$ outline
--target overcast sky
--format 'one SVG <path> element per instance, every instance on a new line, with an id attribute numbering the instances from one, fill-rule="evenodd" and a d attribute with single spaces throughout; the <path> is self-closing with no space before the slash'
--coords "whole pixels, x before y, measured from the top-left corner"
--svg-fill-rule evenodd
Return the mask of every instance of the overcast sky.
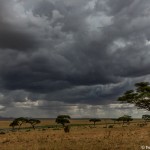
<path id="1" fill-rule="evenodd" d="M 55 117 L 60 114 L 68 114 L 72 117 L 118 117 L 125 114 L 135 117 L 140 117 L 146 112 L 143 110 L 137 110 L 133 105 L 125 104 L 123 105 L 116 101 L 118 96 L 127 90 L 132 89 L 136 82 L 146 81 L 150 80 L 150 0 L 0 0 L 0 116 L 7 117 Z"/>

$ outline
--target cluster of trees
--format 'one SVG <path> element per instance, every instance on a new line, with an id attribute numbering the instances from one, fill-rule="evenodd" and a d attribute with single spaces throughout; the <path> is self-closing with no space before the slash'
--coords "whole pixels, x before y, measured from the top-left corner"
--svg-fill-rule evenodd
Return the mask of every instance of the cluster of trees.
<path id="1" fill-rule="evenodd" d="M 10 123 L 9 127 L 10 125 L 13 129 L 17 126 L 19 126 L 19 130 L 23 124 L 28 123 L 32 126 L 33 129 L 35 129 L 35 125 L 39 124 L 40 122 L 40 120 L 36 119 L 34 119 L 30 118 L 32 119 L 21 117 L 15 119 Z"/>
<path id="2" fill-rule="evenodd" d="M 125 115 L 123 116 L 122 116 L 118 118 L 112 119 L 114 122 L 115 125 L 116 121 L 118 122 L 122 121 L 123 125 L 126 123 L 129 124 L 131 123 L 129 122 L 133 120 L 131 116 Z M 93 118 L 88 121 L 95 123 L 94 124 L 95 127 L 96 122 L 100 122 L 102 120 L 97 118 Z"/>
<path id="3" fill-rule="evenodd" d="M 113 118 L 112 121 L 114 121 L 114 125 L 116 122 L 122 122 L 122 125 L 126 124 L 129 125 L 132 120 L 133 122 L 133 118 L 131 116 L 127 115 L 123 115 L 123 116 L 117 118 Z M 143 119 L 145 124 L 147 124 L 148 121 L 150 121 L 150 115 L 143 115 L 142 118 Z M 97 118 L 93 118 L 88 121 L 93 122 L 93 123 L 95 127 L 96 122 L 100 122 L 102 120 Z"/>
<path id="4" fill-rule="evenodd" d="M 125 115 L 118 118 L 112 119 L 114 122 L 115 125 L 116 121 L 118 122 L 122 121 L 123 125 L 126 123 L 129 124 L 131 123 L 129 122 L 133 120 L 131 116 L 127 115 Z"/>
<path id="5" fill-rule="evenodd" d="M 39 124 L 40 122 L 40 120 L 36 119 L 20 117 L 15 119 L 10 123 L 9 127 L 10 125 L 14 130 L 16 126 L 17 127 L 20 127 L 17 129 L 20 129 L 22 125 L 27 123 L 30 124 L 33 129 L 35 129 L 35 125 Z M 65 132 L 69 132 L 70 131 L 70 127 L 69 125 L 71 117 L 68 115 L 60 115 L 56 118 L 55 122 L 62 125 L 64 129 Z"/>

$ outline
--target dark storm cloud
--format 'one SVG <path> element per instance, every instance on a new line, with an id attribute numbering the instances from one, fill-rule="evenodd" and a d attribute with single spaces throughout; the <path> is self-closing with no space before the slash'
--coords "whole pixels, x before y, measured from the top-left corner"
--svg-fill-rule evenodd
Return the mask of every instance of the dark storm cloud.
<path id="1" fill-rule="evenodd" d="M 25 33 L 24 34 L 22 30 L 20 31 L 15 30 L 11 29 L 12 27 L 11 25 L 10 27 L 4 24 L 3 26 L 1 23 L 0 32 L 0 48 L 4 49 L 11 48 L 17 50 L 24 50 L 31 49 L 33 50 L 36 46 L 36 44 L 39 44 L 33 39 L 34 37 L 32 35 Z"/>
<path id="2" fill-rule="evenodd" d="M 10 0 L 6 1 L 2 0 L 0 2 L 0 80 L 1 84 L 0 87 L 3 97 L 0 101 L 2 105 L 7 105 L 8 101 L 15 102 L 22 102 L 26 100 L 22 97 L 28 97 L 35 101 L 38 99 L 43 99 L 47 101 L 61 101 L 73 104 L 83 103 L 88 104 L 105 104 L 113 102 L 119 94 L 133 86 L 136 81 L 145 80 L 149 80 L 149 70 L 150 62 L 149 57 L 150 41 L 150 12 L 149 1 L 131 0 L 98 0 L 76 0 L 53 0 L 29 0 Z"/>
<path id="3" fill-rule="evenodd" d="M 1 0 L 0 3 L 1 3 L 0 8 L 0 48 L 3 49 L 8 49 L 23 50 L 32 49 L 32 50 L 37 47 L 38 43 L 38 42 L 35 36 L 30 33 L 27 28 L 27 27 L 19 25 L 20 24 L 18 19 L 15 23 L 15 18 L 16 20 L 17 18 L 17 16 L 13 16 L 19 14 L 15 14 L 13 15 L 14 11 L 12 7 L 15 5 L 14 2 L 15 1 L 6 0 L 8 1 Z"/>
<path id="4" fill-rule="evenodd" d="M 125 9 L 131 7 L 129 6 L 133 4 L 132 3 L 136 2 L 132 0 L 125 0 L 127 1 L 120 0 L 122 1 L 118 0 L 113 0 L 115 1 L 107 0 L 102 0 L 100 1 L 96 1 L 95 9 L 98 11 L 103 11 L 108 14 L 110 15 L 114 15 L 119 13 Z"/>
<path id="5" fill-rule="evenodd" d="M 52 14 L 53 16 L 52 12 L 55 8 L 55 6 L 52 2 L 46 1 L 43 1 L 39 2 L 37 6 L 33 11 L 33 12 L 35 15 L 46 16 L 50 19 L 52 19 Z"/>

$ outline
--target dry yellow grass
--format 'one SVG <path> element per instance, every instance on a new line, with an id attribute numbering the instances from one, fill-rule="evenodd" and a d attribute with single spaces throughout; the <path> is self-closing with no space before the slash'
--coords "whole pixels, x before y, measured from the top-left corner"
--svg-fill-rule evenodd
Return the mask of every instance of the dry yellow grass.
<path id="1" fill-rule="evenodd" d="M 5 128 L 9 128 L 9 125 L 11 121 L 0 121 L 0 129 Z"/>
<path id="2" fill-rule="evenodd" d="M 139 127 L 135 124 L 131 124 L 131 125 L 127 127 L 123 127 L 120 125 L 115 125 L 114 128 L 104 128 L 103 129 L 104 125 L 97 125 L 96 128 L 91 128 L 88 126 L 80 126 L 76 127 L 76 126 L 72 127 L 70 133 L 64 133 L 63 129 L 59 130 L 50 129 L 46 129 L 26 130 L 22 130 L 14 132 L 9 131 L 8 133 L 4 134 L 0 134 L 0 150 L 140 150 L 142 145 L 149 146 L 150 146 L 149 137 L 150 139 L 150 125 L 143 127 Z M 47 125 L 51 122 L 47 121 L 42 121 L 42 125 Z M 74 121 L 74 123 L 85 123 L 85 120 L 79 121 Z M 0 122 L 0 125 L 4 126 L 9 122 Z M 50 124 L 55 124 L 53 120 Z M 89 123 L 88 120 L 87 123 Z"/>

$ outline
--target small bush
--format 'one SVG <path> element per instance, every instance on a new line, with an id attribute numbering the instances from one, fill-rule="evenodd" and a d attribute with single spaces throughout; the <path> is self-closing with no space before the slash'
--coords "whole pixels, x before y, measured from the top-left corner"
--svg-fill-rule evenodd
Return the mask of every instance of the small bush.
<path id="1" fill-rule="evenodd" d="M 43 127 L 42 131 L 48 130 L 44 128 Z"/>
<path id="2" fill-rule="evenodd" d="M 108 128 L 113 128 L 115 126 L 113 125 L 109 125 Z"/>
<path id="3" fill-rule="evenodd" d="M 53 128 L 53 130 L 62 130 L 59 128 Z"/>
<path id="4" fill-rule="evenodd" d="M 3 131 L 1 131 L 0 134 L 7 134 Z"/>
<path id="5" fill-rule="evenodd" d="M 27 130 L 26 131 L 26 132 L 30 132 L 30 129 L 29 129 Z"/>
<path id="6" fill-rule="evenodd" d="M 10 142 L 10 140 L 9 139 L 5 139 L 1 142 L 4 144 Z"/>

